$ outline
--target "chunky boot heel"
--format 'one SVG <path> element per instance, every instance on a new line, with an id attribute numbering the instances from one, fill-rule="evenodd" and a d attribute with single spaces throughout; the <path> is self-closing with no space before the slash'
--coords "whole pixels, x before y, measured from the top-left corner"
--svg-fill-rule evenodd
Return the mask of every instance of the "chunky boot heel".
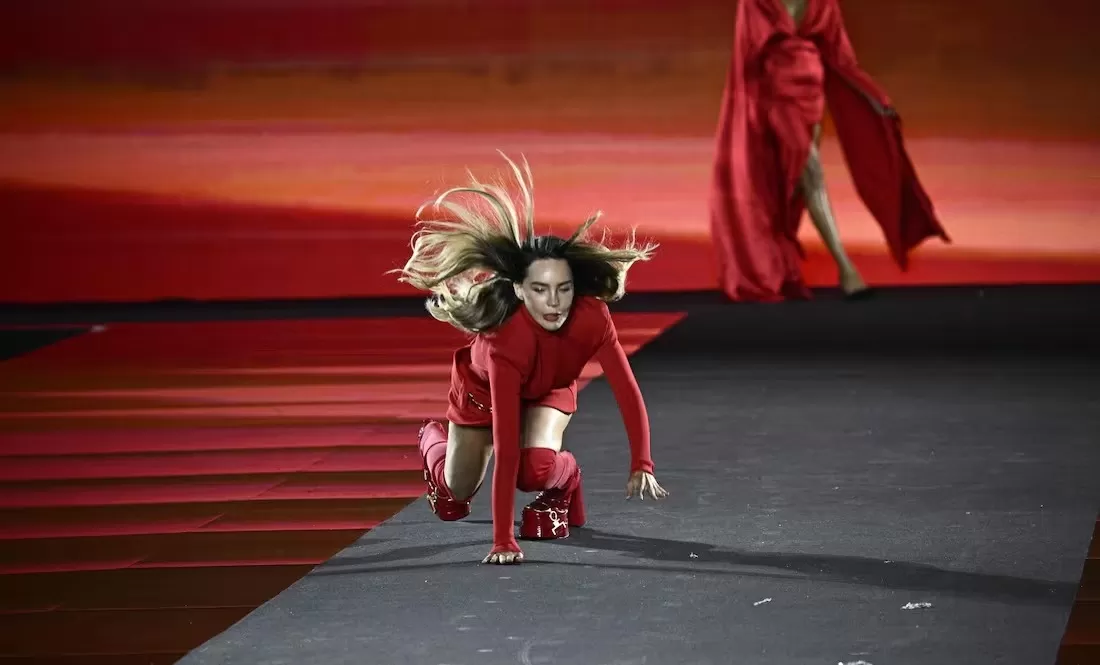
<path id="1" fill-rule="evenodd" d="M 520 527 L 520 538 L 531 540 L 543 540 L 565 538 L 569 537 L 569 527 L 574 526 L 579 527 L 584 525 L 586 518 L 581 489 L 580 470 L 577 469 L 575 478 L 566 488 L 545 490 L 523 509 Z"/>
<path id="2" fill-rule="evenodd" d="M 567 500 L 560 502 L 548 502 L 537 499 L 523 509 L 519 534 L 519 538 L 527 540 L 543 540 L 567 538 L 569 534 L 568 507 L 563 507 L 561 503 L 569 504 Z"/>
<path id="3" fill-rule="evenodd" d="M 583 495 L 583 484 L 580 475 L 580 471 L 578 468 L 578 476 L 577 485 L 570 499 L 568 511 L 568 522 L 570 527 L 583 527 L 586 523 L 586 513 Z"/>

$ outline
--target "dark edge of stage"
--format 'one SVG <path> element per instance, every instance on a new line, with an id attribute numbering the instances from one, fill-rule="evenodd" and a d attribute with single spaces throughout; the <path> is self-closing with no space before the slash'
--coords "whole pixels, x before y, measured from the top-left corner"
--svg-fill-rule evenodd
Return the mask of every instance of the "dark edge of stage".
<path id="1" fill-rule="evenodd" d="M 347 297 L 286 299 L 209 299 L 165 298 L 152 301 L 110 301 L 29 303 L 0 301 L 0 325 L 48 325 L 77 323 L 275 319 L 425 316 L 424 298 L 416 296 Z M 1051 283 L 1047 284 L 902 286 L 873 288 L 869 298 L 846 301 L 837 288 L 813 289 L 813 299 L 772 303 L 733 303 L 717 290 L 627 293 L 623 299 L 611 305 L 613 310 L 628 312 L 665 312 L 694 310 L 700 308 L 736 306 L 750 308 L 806 307 L 828 302 L 842 302 L 853 308 L 884 300 L 914 302 L 945 298 L 993 301 L 1046 300 L 1052 304 L 1077 302 L 1100 302 L 1100 283 Z"/>
<path id="2" fill-rule="evenodd" d="M 413 316 L 427 316 L 422 297 L 393 296 L 389 297 L 355 297 L 245 300 L 202 300 L 175 298 L 138 302 L 83 302 L 27 303 L 0 302 L 0 325 L 42 325 L 68 323 L 221 321 L 283 319 L 379 318 Z M 680 311 L 685 303 L 714 305 L 724 302 L 719 292 L 701 292 L 629 294 L 613 307 L 622 311 Z"/>
<path id="3" fill-rule="evenodd" d="M 694 353 L 739 346 L 747 352 L 786 349 L 808 353 L 843 352 L 937 353 L 949 350 L 979 353 L 1035 349 L 1069 353 L 1100 351 L 1100 284 L 1052 284 L 1044 285 L 905 287 L 876 289 L 872 298 L 847 302 L 836 289 L 819 289 L 812 300 L 774 303 L 732 303 L 717 291 L 630 294 L 610 306 L 613 312 L 684 312 L 691 316 L 716 316 L 723 323 L 690 347 Z M 135 303 L 0 304 L 0 327 L 46 328 L 59 326 L 80 327 L 126 323 L 285 320 L 349 318 L 427 317 L 423 298 L 392 297 L 246 301 L 205 301 L 174 299 Z"/>

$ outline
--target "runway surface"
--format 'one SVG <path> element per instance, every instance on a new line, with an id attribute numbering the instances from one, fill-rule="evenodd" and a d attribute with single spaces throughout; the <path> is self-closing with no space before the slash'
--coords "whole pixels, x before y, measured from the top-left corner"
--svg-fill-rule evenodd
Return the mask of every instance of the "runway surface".
<path id="1" fill-rule="evenodd" d="M 473 516 L 460 523 L 438 523 L 421 499 L 413 440 L 418 418 L 439 415 L 450 335 L 404 301 L 252 306 L 160 305 L 143 308 L 7 308 L 5 332 L 82 327 L 83 333 L 5 361 L 3 426 L 4 624 L 0 652 L 11 662 L 167 662 L 198 663 L 833 663 L 1048 662 L 1076 663 L 1097 646 L 1095 557 L 1085 564 L 1100 502 L 1100 392 L 1096 287 L 889 290 L 870 302 L 843 303 L 829 293 L 813 303 L 731 307 L 710 293 L 628 297 L 615 316 L 630 333 L 632 360 L 651 412 L 658 477 L 673 495 L 663 504 L 622 500 L 629 452 L 609 388 L 593 372 L 567 436 L 585 471 L 590 524 L 562 541 L 523 544 L 529 561 L 518 568 L 477 565 L 489 546 L 488 494 L 478 495 Z"/>

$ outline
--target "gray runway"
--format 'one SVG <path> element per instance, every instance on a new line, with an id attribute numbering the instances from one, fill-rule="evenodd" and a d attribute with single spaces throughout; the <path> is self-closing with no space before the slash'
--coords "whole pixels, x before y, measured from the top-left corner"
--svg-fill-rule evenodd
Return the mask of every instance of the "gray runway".
<path id="1" fill-rule="evenodd" d="M 621 419 L 603 380 L 586 387 L 566 440 L 584 467 L 590 523 L 567 540 L 524 544 L 527 564 L 508 567 L 478 565 L 490 545 L 488 491 L 477 496 L 473 515 L 461 523 L 440 523 L 419 500 L 180 662 L 186 665 L 238 664 L 611 665 L 761 665 L 1054 663 L 1100 504 L 1100 407 L 1095 318 L 1072 297 L 980 295 L 969 290 L 929 296 L 888 296 L 857 305 L 828 301 L 763 308 L 696 302 L 685 320 L 632 358 L 650 410 L 657 475 L 672 496 L 659 504 L 622 499 L 629 457 Z"/>

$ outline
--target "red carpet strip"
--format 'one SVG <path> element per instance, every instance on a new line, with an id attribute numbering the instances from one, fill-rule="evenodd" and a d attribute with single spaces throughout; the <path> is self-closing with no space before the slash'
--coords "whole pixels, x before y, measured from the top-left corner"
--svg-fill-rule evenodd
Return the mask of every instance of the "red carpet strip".
<path id="1" fill-rule="evenodd" d="M 110 325 L 2 363 L 0 390 L 0 663 L 100 664 L 170 663 L 238 620 L 424 493 L 414 438 L 421 419 L 444 414 L 451 353 L 465 340 L 457 331 L 427 318 Z M 615 317 L 629 354 L 681 318 L 681 314 L 623 314 Z M 598 365 L 588 367 L 585 382 L 599 375 Z"/>

